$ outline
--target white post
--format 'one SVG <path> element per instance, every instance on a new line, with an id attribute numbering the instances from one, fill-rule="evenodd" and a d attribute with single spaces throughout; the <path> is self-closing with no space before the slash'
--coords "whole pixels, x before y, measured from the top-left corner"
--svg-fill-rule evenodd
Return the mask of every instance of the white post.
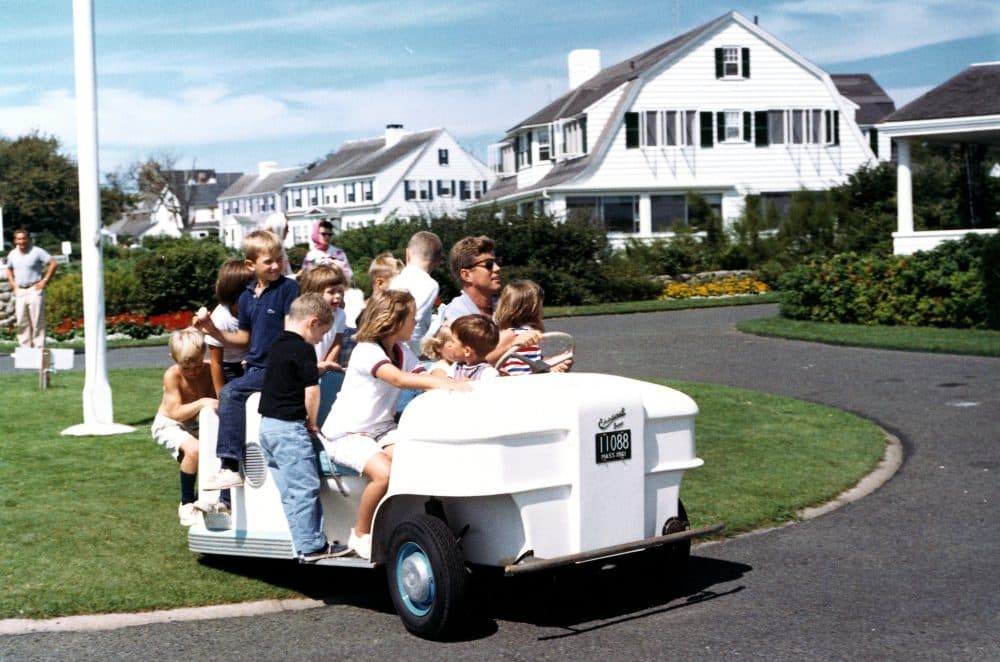
<path id="1" fill-rule="evenodd" d="M 910 145 L 908 139 L 897 140 L 897 233 L 911 235 L 914 231 L 912 197 L 912 184 L 910 154 Z"/>
<path id="2" fill-rule="evenodd" d="M 73 0 L 77 135 L 80 209 L 81 261 L 82 267 L 85 344 L 85 382 L 83 390 L 83 424 L 72 426 L 63 431 L 64 436 L 105 435 L 134 431 L 132 427 L 114 424 L 111 389 L 107 379 L 105 309 L 100 227 L 100 200 L 98 174 L 97 104 L 94 41 L 93 0 Z"/>
<path id="3" fill-rule="evenodd" d="M 2 253 L 4 246 L 4 235 L 3 212 L 3 208 L 4 207 L 0 206 L 0 253 Z M 3 261 L 3 256 L 0 254 L 0 261 Z"/>

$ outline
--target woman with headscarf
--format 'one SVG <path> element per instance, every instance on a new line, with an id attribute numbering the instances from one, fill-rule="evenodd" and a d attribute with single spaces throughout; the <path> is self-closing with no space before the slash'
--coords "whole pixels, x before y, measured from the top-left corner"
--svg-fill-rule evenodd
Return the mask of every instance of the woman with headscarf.
<path id="1" fill-rule="evenodd" d="M 306 255 L 303 261 L 302 270 L 307 271 L 320 264 L 336 264 L 343 272 L 348 283 L 352 281 L 353 273 L 345 252 L 330 243 L 333 233 L 333 226 L 329 221 L 321 220 L 315 225 L 311 236 L 313 247 Z"/>

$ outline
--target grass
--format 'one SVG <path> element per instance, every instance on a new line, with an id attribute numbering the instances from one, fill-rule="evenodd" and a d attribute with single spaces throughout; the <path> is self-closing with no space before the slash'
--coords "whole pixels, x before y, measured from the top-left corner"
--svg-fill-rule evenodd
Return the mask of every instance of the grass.
<path id="1" fill-rule="evenodd" d="M 792 320 L 779 317 L 768 317 L 742 321 L 737 324 L 737 329 L 747 333 L 839 345 L 909 351 L 990 356 L 1000 356 L 1000 331 L 925 327 L 885 326 L 873 326 Z"/>
<path id="2" fill-rule="evenodd" d="M 762 294 L 719 297 L 619 302 L 574 306 L 545 306 L 545 318 L 597 315 L 627 314 L 676 310 L 696 308 L 707 308 L 740 305 L 750 305 L 770 303 L 778 303 L 780 294 L 772 292 Z"/>
<path id="3" fill-rule="evenodd" d="M 187 551 L 185 532 L 177 525 L 177 466 L 151 439 L 148 430 L 160 396 L 161 371 L 156 368 L 109 372 L 114 397 L 115 421 L 137 427 L 134 433 L 107 437 L 62 437 L 60 431 L 82 421 L 83 372 L 59 373 L 46 391 L 37 390 L 35 374 L 0 377 L 5 399 L 0 415 L 0 553 L 0 618 L 39 618 L 73 614 L 147 610 L 299 596 L 325 597 L 332 582 L 347 576 L 347 571 L 303 567 L 291 562 L 248 559 L 201 559 Z M 880 459 L 885 442 L 875 425 L 836 410 L 814 404 L 718 386 L 670 383 L 695 397 L 702 411 L 697 424 L 698 450 L 707 465 L 686 474 L 682 494 L 695 525 L 725 520 L 730 534 L 793 519 L 796 509 L 825 501 L 853 483 Z"/>

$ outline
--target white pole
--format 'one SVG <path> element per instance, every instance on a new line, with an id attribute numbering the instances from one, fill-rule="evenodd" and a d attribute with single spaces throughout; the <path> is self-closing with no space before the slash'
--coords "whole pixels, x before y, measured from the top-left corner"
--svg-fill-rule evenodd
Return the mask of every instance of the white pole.
<path id="1" fill-rule="evenodd" d="M 63 431 L 63 435 L 106 435 L 133 431 L 132 427 L 113 424 L 112 394 L 107 378 L 105 308 L 100 226 L 100 200 L 98 176 L 98 150 L 96 81 L 94 43 L 93 0 L 73 0 L 77 136 L 80 206 L 80 224 L 85 344 L 85 382 L 83 390 L 83 424 L 72 426 Z"/>
<path id="2" fill-rule="evenodd" d="M 4 235 L 3 212 L 3 208 L 4 207 L 0 206 L 0 253 L 2 253 L 4 246 Z M 0 261 L 2 261 L 2 256 L 0 256 Z"/>

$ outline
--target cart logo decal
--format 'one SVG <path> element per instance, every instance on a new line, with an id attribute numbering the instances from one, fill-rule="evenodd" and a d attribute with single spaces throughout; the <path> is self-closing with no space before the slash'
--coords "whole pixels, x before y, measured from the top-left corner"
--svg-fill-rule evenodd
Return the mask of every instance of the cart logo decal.
<path id="1" fill-rule="evenodd" d="M 626 414 L 623 406 L 621 410 L 605 418 L 599 419 L 597 424 L 600 430 L 607 430 L 616 421 L 624 418 Z M 620 427 L 620 423 L 614 427 Z"/>

